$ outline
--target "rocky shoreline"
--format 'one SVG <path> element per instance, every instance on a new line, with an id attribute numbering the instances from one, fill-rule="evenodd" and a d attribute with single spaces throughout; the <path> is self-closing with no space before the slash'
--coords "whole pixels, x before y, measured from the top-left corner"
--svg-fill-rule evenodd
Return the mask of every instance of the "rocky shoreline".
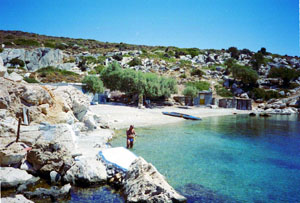
<path id="1" fill-rule="evenodd" d="M 108 184 L 123 191 L 127 200 L 135 202 L 150 199 L 154 201 L 169 202 L 176 200 L 185 202 L 185 198 L 176 193 L 167 183 L 162 175 L 151 165 L 141 158 L 136 161 L 127 172 L 122 174 L 105 164 L 96 156 L 100 150 L 110 146 L 106 143 L 113 137 L 114 131 L 107 129 L 107 123 L 89 109 L 89 98 L 80 91 L 71 86 L 64 87 L 42 86 L 0 77 L 1 94 L 0 99 L 0 138 L 1 142 L 0 151 L 0 169 L 1 191 L 16 189 L 12 197 L 2 197 L 1 201 L 6 202 L 18 201 L 29 202 L 41 199 L 48 199 L 50 202 L 69 198 L 72 185 L 83 187 Z M 39 188 L 38 183 L 42 179 L 52 186 L 48 188 Z M 16 136 L 18 132 L 18 121 L 21 117 L 20 136 L 17 143 Z M 138 188 L 133 188 L 137 183 L 141 186 L 145 186 L 142 191 Z M 25 120 L 24 109 L 29 112 Z M 131 174 L 139 174 L 136 178 Z M 24 122 L 28 119 L 28 125 Z"/>

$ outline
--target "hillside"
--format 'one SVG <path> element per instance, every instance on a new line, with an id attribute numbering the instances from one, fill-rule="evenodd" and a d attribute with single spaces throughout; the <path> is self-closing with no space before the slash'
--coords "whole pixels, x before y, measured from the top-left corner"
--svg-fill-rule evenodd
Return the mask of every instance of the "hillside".
<path id="1" fill-rule="evenodd" d="M 183 94 L 183 89 L 188 86 L 201 90 L 212 89 L 215 97 L 230 97 L 253 98 L 257 103 L 266 102 L 273 103 L 279 101 L 274 99 L 294 98 L 283 100 L 287 102 L 286 106 L 296 106 L 297 97 L 299 93 L 300 77 L 300 57 L 285 56 L 269 53 L 264 47 L 256 52 L 245 49 L 239 50 L 234 47 L 220 50 L 210 49 L 201 50 L 197 48 L 184 48 L 155 46 L 133 45 L 122 43 L 110 43 L 87 39 L 76 39 L 61 37 L 54 37 L 18 31 L 0 31 L 0 42 L 2 46 L 0 56 L 9 73 L 16 72 L 22 76 L 28 82 L 54 83 L 59 82 L 80 82 L 85 75 L 99 75 L 106 65 L 116 62 L 124 69 L 130 69 L 143 72 L 154 73 L 177 79 L 179 94 Z M 191 94 L 191 89 L 187 94 Z"/>

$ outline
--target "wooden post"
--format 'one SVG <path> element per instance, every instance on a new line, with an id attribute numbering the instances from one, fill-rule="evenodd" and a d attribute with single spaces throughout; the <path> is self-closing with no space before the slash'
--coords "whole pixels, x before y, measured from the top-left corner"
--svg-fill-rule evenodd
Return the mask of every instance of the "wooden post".
<path id="1" fill-rule="evenodd" d="M 18 142 L 20 134 L 20 129 L 21 121 L 21 117 L 19 117 L 18 126 L 17 135 L 16 142 Z"/>

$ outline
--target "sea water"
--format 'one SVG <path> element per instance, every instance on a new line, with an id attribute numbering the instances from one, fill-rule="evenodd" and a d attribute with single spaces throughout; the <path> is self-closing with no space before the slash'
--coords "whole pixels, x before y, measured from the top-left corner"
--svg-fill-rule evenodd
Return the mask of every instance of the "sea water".
<path id="1" fill-rule="evenodd" d="M 154 165 L 160 173 L 164 175 L 171 186 L 188 198 L 188 202 L 300 202 L 300 119 L 296 116 L 273 116 L 269 118 L 253 117 L 246 115 L 229 116 L 205 118 L 201 121 L 190 121 L 157 127 L 135 129 L 138 135 L 132 151 Z M 114 147 L 126 145 L 125 129 L 123 135 L 119 136 L 111 142 Z"/>

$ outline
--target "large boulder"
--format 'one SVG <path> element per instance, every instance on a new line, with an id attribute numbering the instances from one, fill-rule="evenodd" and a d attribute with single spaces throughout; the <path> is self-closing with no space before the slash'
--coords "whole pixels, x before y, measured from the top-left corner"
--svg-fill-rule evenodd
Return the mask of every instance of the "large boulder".
<path id="1" fill-rule="evenodd" d="M 80 121 L 83 119 L 89 108 L 90 100 L 88 96 L 84 94 L 73 86 L 62 86 L 60 87 L 53 87 L 53 91 L 54 95 L 63 99 L 65 105 L 65 109 L 72 109 L 73 112 L 76 118 Z"/>
<path id="2" fill-rule="evenodd" d="M 25 49 L 18 49 L 6 48 L 6 50 L 5 48 L 1 54 L 0 52 L 0 56 L 2 57 L 4 64 L 5 64 L 9 63 L 11 59 L 17 58 L 24 61 L 25 59 L 25 51 L 26 53 Z"/>
<path id="3" fill-rule="evenodd" d="M 37 69 L 49 66 L 56 66 L 61 63 L 63 63 L 63 58 L 64 56 L 62 51 L 58 49 L 54 50 L 55 49 L 45 48 L 37 48 L 37 49 L 30 51 L 26 51 L 25 61 L 27 62 L 27 69 L 30 71 L 36 71 Z"/>
<path id="4" fill-rule="evenodd" d="M 10 166 L 17 165 L 21 164 L 22 159 L 24 159 L 27 152 L 25 149 L 27 147 L 24 143 L 20 142 L 13 142 L 7 146 L 3 147 L 0 148 L 0 166 Z"/>
<path id="5" fill-rule="evenodd" d="M 50 177 L 49 175 L 51 171 L 55 171 L 60 174 L 64 175 L 66 171 L 70 169 L 73 163 L 73 159 L 69 151 L 64 148 L 63 146 L 58 143 L 53 142 L 49 143 L 39 142 L 33 146 L 31 151 L 28 152 L 27 157 L 27 161 L 33 166 L 34 170 L 38 171 L 39 173 L 47 178 L 51 178 Z"/>
<path id="6" fill-rule="evenodd" d="M 140 157 L 134 161 L 131 165 L 125 177 L 124 193 L 127 197 L 127 201 L 132 202 L 182 202 L 186 201 L 186 198 L 179 194 L 167 183 L 165 179 L 157 170 L 152 164 L 146 162 L 143 158 Z"/>
<path id="7" fill-rule="evenodd" d="M 64 148 L 68 151 L 70 152 L 75 151 L 76 147 L 76 139 L 77 139 L 74 131 L 73 130 L 71 125 L 65 124 L 61 124 L 51 125 L 47 123 L 42 124 L 44 125 L 40 125 L 39 129 L 42 133 L 42 135 L 39 139 L 39 142 L 51 143 L 58 142 Z"/>
<path id="8" fill-rule="evenodd" d="M 30 105 L 34 105 L 49 104 L 53 104 L 53 100 L 50 94 L 46 89 L 41 86 L 37 85 L 26 85 L 22 86 L 22 93 L 20 96 L 21 99 Z"/>
<path id="9" fill-rule="evenodd" d="M 18 185 L 26 184 L 30 182 L 36 182 L 40 179 L 37 177 L 35 177 L 29 174 L 25 171 L 20 169 L 9 167 L 0 167 L 0 176 L 1 188 L 3 189 L 10 188 L 14 188 L 20 186 Z"/>
<path id="10" fill-rule="evenodd" d="M 98 184 L 106 182 L 107 178 L 107 174 L 106 169 L 102 162 L 99 161 L 94 158 L 81 157 L 77 157 L 74 165 L 69 169 L 64 177 L 64 181 L 72 183 L 74 184 L 83 186 L 90 185 Z"/>
<path id="11" fill-rule="evenodd" d="M 15 196 L 1 198 L 0 202 L 5 203 L 34 203 L 33 201 L 29 200 L 22 195 L 18 194 L 20 195 L 13 195 Z"/>

